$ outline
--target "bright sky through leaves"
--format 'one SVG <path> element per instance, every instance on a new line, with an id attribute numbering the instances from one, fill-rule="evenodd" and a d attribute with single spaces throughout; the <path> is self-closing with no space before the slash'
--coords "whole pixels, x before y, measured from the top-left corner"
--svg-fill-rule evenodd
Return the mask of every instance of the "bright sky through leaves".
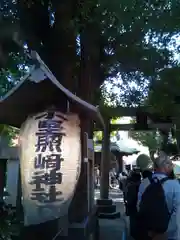
<path id="1" fill-rule="evenodd" d="M 142 101 L 148 96 L 148 92 L 149 80 L 144 78 L 143 85 L 141 84 L 142 85 L 137 84 L 137 83 L 136 79 L 133 79 L 133 78 L 128 81 L 129 82 L 125 84 L 124 85 L 121 77 L 121 73 L 118 73 L 116 78 L 106 80 L 104 84 L 105 93 L 106 103 L 110 105 L 116 105 L 127 106 L 131 105 L 131 100 L 130 102 L 126 101 L 124 103 L 124 96 L 128 97 L 127 96 L 127 93 L 131 93 L 138 94 Z M 173 37 L 169 43 L 168 49 L 173 52 L 173 54 L 174 60 L 179 62 L 180 64 L 180 35 L 178 34 Z M 161 46 L 156 44 L 155 38 L 154 40 L 154 44 L 157 48 L 161 48 Z M 146 39 L 147 43 L 148 41 L 148 36 Z M 132 104 L 133 107 L 135 105 L 133 104 Z"/>

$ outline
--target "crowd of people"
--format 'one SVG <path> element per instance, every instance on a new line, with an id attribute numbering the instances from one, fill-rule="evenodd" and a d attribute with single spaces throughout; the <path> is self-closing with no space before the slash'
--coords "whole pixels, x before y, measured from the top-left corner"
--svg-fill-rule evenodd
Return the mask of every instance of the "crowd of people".
<path id="1" fill-rule="evenodd" d="M 160 152 L 159 156 L 154 160 L 154 164 L 153 169 L 145 169 L 141 172 L 139 169 L 135 169 L 128 175 L 122 172 L 119 178 L 119 183 L 120 188 L 123 192 L 124 196 L 124 200 L 126 211 L 126 215 L 129 216 L 130 222 L 130 233 L 133 239 L 138 240 L 180 240 L 180 184 L 179 180 L 175 178 L 173 171 L 173 164 L 169 157 L 163 152 Z"/>

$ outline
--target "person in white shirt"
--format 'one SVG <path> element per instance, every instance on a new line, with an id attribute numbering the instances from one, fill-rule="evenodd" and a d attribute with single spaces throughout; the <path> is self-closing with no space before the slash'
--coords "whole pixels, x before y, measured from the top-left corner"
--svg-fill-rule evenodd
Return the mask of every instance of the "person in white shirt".
<path id="1" fill-rule="evenodd" d="M 166 177 L 170 177 L 170 179 L 165 182 L 164 181 L 163 187 L 167 203 L 168 208 L 171 215 L 168 228 L 167 233 L 168 240 L 180 240 L 180 185 L 179 181 L 172 177 L 173 175 L 173 164 L 169 157 L 164 153 L 162 151 L 159 156 L 159 157 L 154 160 L 154 174 L 153 172 L 152 178 L 156 178 L 161 179 Z M 147 187 L 150 183 L 149 179 L 145 178 L 140 185 L 138 193 L 137 209 L 139 209 L 139 205 L 141 201 L 142 195 Z"/>

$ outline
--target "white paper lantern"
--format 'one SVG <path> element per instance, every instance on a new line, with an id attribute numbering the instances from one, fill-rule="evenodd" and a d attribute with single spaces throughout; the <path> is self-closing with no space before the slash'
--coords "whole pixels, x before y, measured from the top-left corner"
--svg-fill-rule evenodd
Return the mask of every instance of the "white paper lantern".
<path id="1" fill-rule="evenodd" d="M 22 126 L 20 134 L 20 159 L 21 169 L 22 189 L 25 225 L 37 224 L 58 218 L 67 214 L 69 206 L 73 196 L 80 173 L 81 159 L 80 121 L 77 114 L 68 114 L 66 115 L 56 111 L 57 112 L 44 112 L 28 118 Z"/>

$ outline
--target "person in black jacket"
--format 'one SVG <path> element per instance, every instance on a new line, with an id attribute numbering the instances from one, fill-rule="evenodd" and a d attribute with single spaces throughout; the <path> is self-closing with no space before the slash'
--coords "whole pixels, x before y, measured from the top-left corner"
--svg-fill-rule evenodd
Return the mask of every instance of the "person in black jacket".
<path id="1" fill-rule="evenodd" d="M 134 172 L 132 172 L 130 179 L 130 180 L 127 186 L 126 205 L 126 213 L 129 217 L 130 221 L 130 234 L 133 238 L 134 236 L 135 233 L 136 235 L 136 226 L 137 208 L 137 204 L 138 194 L 139 186 L 141 182 L 141 177 L 140 173 Z"/>

